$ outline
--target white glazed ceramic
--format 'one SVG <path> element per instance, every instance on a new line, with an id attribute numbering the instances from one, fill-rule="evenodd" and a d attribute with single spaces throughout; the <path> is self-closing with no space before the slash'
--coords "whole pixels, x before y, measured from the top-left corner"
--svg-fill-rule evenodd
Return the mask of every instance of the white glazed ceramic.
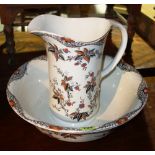
<path id="1" fill-rule="evenodd" d="M 145 82 L 139 73 L 132 67 L 127 64 L 121 63 L 112 71 L 110 75 L 105 78 L 104 79 L 101 86 L 101 93 L 100 100 L 101 104 L 100 109 L 96 115 L 96 116 L 86 121 L 80 122 L 71 123 L 58 118 L 53 113 L 50 109 L 48 104 L 49 96 L 49 90 L 48 71 L 47 67 L 48 65 L 45 55 L 40 57 L 26 63 L 16 70 L 9 80 L 7 87 L 7 97 L 10 105 L 17 114 L 26 121 L 32 124 L 36 127 L 42 132 L 48 135 L 56 138 L 61 140 L 73 142 L 79 142 L 90 141 L 101 138 L 105 136 L 113 129 L 127 122 L 136 116 L 143 108 L 146 103 L 148 97 L 147 90 L 147 86 Z M 104 68 L 113 60 L 109 57 L 106 57 L 106 61 L 104 61 Z"/>
<path id="2" fill-rule="evenodd" d="M 109 20 L 102 18 L 66 18 L 58 16 L 50 15 L 40 15 L 31 21 L 28 27 L 29 32 L 33 33 L 40 36 L 45 40 L 48 58 L 48 62 L 50 87 L 50 106 L 53 112 L 60 118 L 67 121 L 76 122 L 86 120 L 90 118 L 95 115 L 99 108 L 100 84 L 102 78 L 114 69 L 114 68 L 118 63 L 123 55 L 126 47 L 127 41 L 127 34 L 126 30 L 122 25 L 117 22 Z M 111 27 L 116 27 L 120 29 L 122 36 L 122 40 L 121 45 L 118 51 L 116 56 L 111 64 L 106 68 L 102 71 L 102 60 L 103 54 L 106 38 Z"/>

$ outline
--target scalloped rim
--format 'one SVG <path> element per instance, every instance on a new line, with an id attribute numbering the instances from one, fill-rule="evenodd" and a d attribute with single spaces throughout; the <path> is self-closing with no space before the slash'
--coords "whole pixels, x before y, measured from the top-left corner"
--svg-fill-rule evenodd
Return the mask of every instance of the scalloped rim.
<path id="1" fill-rule="evenodd" d="M 140 113 L 140 112 L 144 107 L 147 101 L 148 97 L 148 93 L 143 91 L 145 90 L 148 88 L 146 82 L 145 82 L 142 77 L 142 80 L 139 86 L 138 91 L 137 93 L 138 97 L 141 102 L 141 106 L 128 113 L 122 117 L 116 120 L 106 123 L 105 123 L 101 126 L 96 127 L 96 126 L 85 127 L 75 128 L 59 126 L 57 126 L 41 121 L 39 121 L 32 117 L 33 118 L 30 118 L 20 105 L 19 101 L 16 98 L 9 90 L 9 86 L 14 80 L 18 80 L 22 78 L 23 77 L 26 72 L 26 69 L 24 74 L 22 71 L 22 73 L 23 75 L 21 77 L 20 72 L 18 75 L 15 75 L 15 71 L 10 78 L 8 83 L 6 91 L 8 102 L 13 101 L 15 105 L 13 107 L 13 105 L 11 106 L 15 113 L 17 114 L 23 119 L 31 124 L 40 128 L 42 128 L 51 131 L 65 133 L 84 134 L 95 133 L 104 131 L 112 129 L 122 125 L 126 123 L 132 119 L 137 115 Z M 127 63 L 119 62 L 121 63 L 117 66 L 122 70 L 123 70 L 130 72 L 134 72 L 138 74 L 139 74 L 137 70 L 133 67 L 127 64 Z M 25 63 L 16 70 L 19 70 L 26 64 L 28 65 L 32 60 L 42 60 L 47 61 L 47 57 L 43 55 L 33 59 Z M 16 76 L 20 76 L 21 78 L 15 78 Z M 123 69 L 122 65 L 123 66 L 126 67 Z M 138 95 L 139 94 L 143 94 L 140 96 Z"/>

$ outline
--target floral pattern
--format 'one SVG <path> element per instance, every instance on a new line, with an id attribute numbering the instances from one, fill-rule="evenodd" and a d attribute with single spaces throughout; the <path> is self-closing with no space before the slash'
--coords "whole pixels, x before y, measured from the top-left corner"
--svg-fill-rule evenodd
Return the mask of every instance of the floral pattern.
<path id="1" fill-rule="evenodd" d="M 65 117 L 66 116 L 74 120 L 80 121 L 81 120 L 86 120 L 93 112 L 97 107 L 97 100 L 99 92 L 97 88 L 96 87 L 96 78 L 94 74 L 96 73 L 92 72 L 89 72 L 87 76 L 86 74 L 85 80 L 86 78 L 87 82 L 83 88 L 79 88 L 81 87 L 78 83 L 78 82 L 73 81 L 73 76 L 70 76 L 64 73 L 61 69 L 56 66 L 54 66 L 56 69 L 58 74 L 61 75 L 62 78 L 63 79 L 58 82 L 58 80 L 56 79 L 52 79 L 54 80 L 50 81 L 52 89 L 53 89 L 53 99 L 57 100 L 57 104 L 52 103 L 53 108 L 58 112 L 62 111 L 62 109 L 65 113 Z M 84 98 L 80 97 L 79 104 L 78 102 L 73 100 L 73 92 L 77 91 L 78 93 L 81 89 L 85 89 L 86 91 L 88 102 L 86 105 L 86 101 Z M 74 106 L 75 111 L 71 113 L 69 111 L 69 106 Z M 67 100 L 64 96 L 66 96 L 65 93 L 67 93 Z M 98 72 L 96 76 L 98 76 L 99 73 Z M 73 105 L 77 104 L 76 105 L 76 106 Z"/>
<path id="2" fill-rule="evenodd" d="M 138 70 L 137 70 L 132 66 L 131 66 L 126 63 L 122 61 L 123 62 L 120 62 L 117 66 L 121 69 L 128 72 L 134 72 L 139 74 Z"/>
<path id="3" fill-rule="evenodd" d="M 86 70 L 91 58 L 94 57 L 98 58 L 98 60 L 101 56 L 102 55 L 100 51 L 94 48 L 92 49 L 85 48 L 81 50 L 79 49 L 80 50 L 75 50 L 73 54 L 68 48 L 58 49 L 58 47 L 54 44 L 48 43 L 48 51 L 52 53 L 53 53 L 54 56 L 57 62 L 59 60 L 66 61 L 70 61 L 68 62 L 75 61 L 74 65 L 76 66 L 80 66 L 84 69 L 82 70 Z"/>
<path id="4" fill-rule="evenodd" d="M 83 87 L 86 88 L 86 93 L 91 92 L 89 91 L 93 92 L 96 85 L 96 77 L 94 76 L 94 72 L 90 72 L 88 73 L 90 74 L 86 75 L 86 79 L 88 79 L 90 76 L 90 80 L 87 81 L 87 84 Z"/>
<path id="5" fill-rule="evenodd" d="M 117 124 L 120 125 L 121 125 L 128 121 L 128 117 L 124 116 L 126 117 L 121 118 L 117 120 L 116 121 Z"/>
<path id="6" fill-rule="evenodd" d="M 76 82 L 73 81 L 73 77 L 71 76 L 69 76 L 63 73 L 59 67 L 58 69 L 55 65 L 55 69 L 56 68 L 58 73 L 60 74 L 62 78 L 61 83 L 61 87 L 62 85 L 63 89 L 67 94 L 67 100 L 65 99 L 63 94 L 64 94 L 62 90 L 58 87 L 58 81 L 55 79 L 52 80 L 54 81 L 50 81 L 51 85 L 53 89 L 53 94 L 54 92 L 53 98 L 57 100 L 57 104 L 53 105 L 53 109 L 54 108 L 59 111 L 64 110 L 64 111 L 66 114 L 66 116 L 70 117 L 72 119 L 77 119 L 78 121 L 83 118 L 84 119 L 86 118 L 81 116 L 84 116 L 82 115 L 84 114 L 80 113 L 79 112 L 80 107 L 81 109 L 85 106 L 82 107 L 82 103 L 85 102 L 81 99 L 83 101 L 79 101 L 81 102 L 80 106 L 77 110 L 77 112 L 69 114 L 69 112 L 67 108 L 69 107 L 67 106 L 73 106 L 75 103 L 75 101 L 72 101 L 73 95 L 72 97 L 72 92 L 75 91 L 80 91 L 80 85 Z"/>
<path id="7" fill-rule="evenodd" d="M 27 67 L 28 63 L 25 63 L 22 67 L 18 68 L 11 77 L 8 83 L 8 85 L 12 82 L 16 80 L 21 79 L 26 73 L 27 75 Z"/>
<path id="8" fill-rule="evenodd" d="M 68 48 L 61 50 L 63 49 L 58 49 L 58 48 L 55 44 L 47 43 L 49 44 L 48 51 L 51 52 L 52 52 L 55 57 L 56 61 L 58 61 L 58 59 L 64 60 L 65 62 L 65 59 L 63 53 L 67 53 L 70 51 L 66 49 Z"/>
<path id="9" fill-rule="evenodd" d="M 137 95 L 139 99 L 140 100 L 142 101 L 140 102 L 145 102 L 145 99 L 148 94 L 148 88 L 147 88 L 145 83 L 144 80 L 143 80 L 140 85 L 138 89 Z"/>
<path id="10" fill-rule="evenodd" d="M 64 46 L 72 48 L 80 47 L 90 45 L 95 45 L 99 46 L 104 44 L 102 43 L 105 42 L 109 32 L 108 30 L 105 34 L 106 35 L 104 35 L 98 39 L 94 41 L 89 42 L 75 41 L 73 39 L 66 37 L 64 37 L 52 34 L 45 33 L 35 32 L 35 34 L 40 36 L 52 38 L 64 45 Z"/>
<path id="11" fill-rule="evenodd" d="M 37 120 L 33 118 L 30 118 L 21 106 L 20 102 L 18 100 L 10 90 L 10 84 L 16 80 L 21 80 L 23 77 L 23 70 L 25 74 L 28 71 L 25 69 L 25 65 L 26 66 L 34 60 L 38 60 L 47 61 L 47 57 L 45 56 L 41 56 L 32 60 L 18 68 L 18 70 L 19 72 L 18 74 L 14 73 L 11 77 L 8 83 L 6 91 L 8 101 L 13 110 L 22 118 L 28 122 L 40 128 L 50 132 L 56 131 L 69 132 L 75 132 L 75 131 L 79 133 L 97 133 L 101 131 L 108 130 L 108 131 L 111 129 L 123 124 L 127 122 L 133 118 L 142 110 L 146 103 L 148 96 L 148 90 L 146 82 L 143 79 L 139 85 L 138 91 L 137 92 L 137 96 L 140 101 L 140 105 L 130 112 L 121 118 L 117 120 L 106 123 L 104 121 L 102 125 L 90 127 L 88 126 L 80 128 L 65 127 L 57 126 L 50 124 L 46 122 Z M 127 64 L 123 64 L 120 66 L 124 66 L 126 69 L 125 65 L 128 65 L 128 70 L 129 72 L 131 67 L 131 72 L 133 72 L 132 66 L 130 67 L 131 66 Z M 121 70 L 124 70 L 122 67 Z M 22 70 L 22 71 L 19 71 L 20 70 Z M 123 118 L 123 122 L 122 120 Z"/>
<path id="12" fill-rule="evenodd" d="M 50 137 L 52 138 L 56 138 L 60 140 L 72 142 L 84 142 L 96 140 L 102 138 L 106 136 L 111 132 L 109 131 L 104 131 L 97 133 L 91 134 L 93 133 L 87 133 L 89 134 L 85 133 L 81 134 L 75 133 L 70 133 L 56 132 L 43 129 L 39 128 L 36 128 L 40 131 L 44 134 L 45 134 Z"/>
<path id="13" fill-rule="evenodd" d="M 16 98 L 9 90 L 8 88 L 6 91 L 6 92 L 9 104 L 18 115 L 25 120 L 26 120 L 30 123 L 40 127 L 41 127 L 47 128 L 51 125 L 45 122 L 36 120 L 28 117 L 25 112 L 21 106 L 19 102 Z"/>
<path id="14" fill-rule="evenodd" d="M 76 61 L 74 65 L 76 66 L 80 65 L 83 69 L 84 70 L 88 69 L 87 68 L 87 65 L 90 61 L 91 58 L 97 56 L 99 59 L 101 55 L 101 51 L 100 53 L 99 50 L 94 49 L 96 48 L 91 49 L 85 48 L 82 50 L 75 50 L 76 54 L 76 56 L 74 58 L 75 62 Z"/>

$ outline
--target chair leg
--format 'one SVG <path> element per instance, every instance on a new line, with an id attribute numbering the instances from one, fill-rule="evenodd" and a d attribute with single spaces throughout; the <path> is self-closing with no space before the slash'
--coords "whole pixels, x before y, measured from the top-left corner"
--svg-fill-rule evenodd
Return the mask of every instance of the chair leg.
<path id="1" fill-rule="evenodd" d="M 4 31 L 6 39 L 6 44 L 7 52 L 9 57 L 8 62 L 9 65 L 13 65 L 15 62 L 14 56 L 15 54 L 15 48 L 14 35 L 13 28 L 12 24 L 7 24 L 9 25 L 4 25 Z"/>
<path id="2" fill-rule="evenodd" d="M 21 31 L 24 32 L 25 32 L 25 27 L 24 23 L 25 19 L 25 13 L 23 11 L 21 14 Z"/>
<path id="3" fill-rule="evenodd" d="M 139 14 L 141 9 L 141 5 L 140 4 L 138 5 L 126 5 L 128 13 L 128 20 L 127 18 L 128 27 L 127 32 L 128 30 L 128 41 L 126 51 L 126 55 L 124 56 L 125 62 L 126 60 L 129 64 L 133 65 L 132 52 L 132 48 L 131 50 L 134 34 L 135 36 L 136 28 L 136 18 L 134 18 L 138 15 L 136 14 Z"/>

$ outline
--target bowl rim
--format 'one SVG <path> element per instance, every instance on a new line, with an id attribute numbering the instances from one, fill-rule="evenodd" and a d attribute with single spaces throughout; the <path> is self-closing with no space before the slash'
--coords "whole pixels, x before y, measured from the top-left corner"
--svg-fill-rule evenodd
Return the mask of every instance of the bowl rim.
<path id="1" fill-rule="evenodd" d="M 113 121 L 111 121 L 107 122 L 100 126 L 80 127 L 79 128 L 67 127 L 59 126 L 47 123 L 48 122 L 40 121 L 38 120 L 33 117 L 32 117 L 26 113 L 27 112 L 23 109 L 22 108 L 19 102 L 16 97 L 12 94 L 9 88 L 10 84 L 16 80 L 18 80 L 22 78 L 25 74 L 27 70 L 27 67 L 30 62 L 34 60 L 43 60 L 47 61 L 47 57 L 45 55 L 41 55 L 43 56 L 36 57 L 20 66 L 11 76 L 8 82 L 6 90 L 7 99 L 9 104 L 15 113 L 23 119 L 31 124 L 40 128 L 45 129 L 51 131 L 65 133 L 84 134 L 94 133 L 101 132 L 113 129 L 126 123 L 132 119 L 140 113 L 140 112 L 144 107 L 147 101 L 148 97 L 148 87 L 144 79 L 134 67 L 124 62 L 120 62 L 117 66 L 118 67 L 122 70 L 130 72 L 134 72 L 140 75 L 142 79 L 142 81 L 140 82 L 137 94 L 138 98 L 141 102 L 141 105 L 137 108 L 135 108 L 131 111 L 127 113 L 121 117 Z"/>

